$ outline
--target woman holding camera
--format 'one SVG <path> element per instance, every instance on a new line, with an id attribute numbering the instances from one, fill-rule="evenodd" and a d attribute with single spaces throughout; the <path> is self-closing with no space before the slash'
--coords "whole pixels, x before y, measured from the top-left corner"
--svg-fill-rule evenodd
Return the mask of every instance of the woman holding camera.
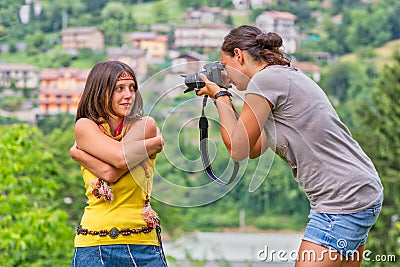
<path id="1" fill-rule="evenodd" d="M 70 150 L 71 157 L 80 163 L 88 202 L 77 230 L 74 242 L 75 248 L 70 267 L 124 266 L 165 267 L 167 263 L 161 246 L 160 231 L 160 221 L 157 214 L 153 211 L 150 205 L 150 196 L 155 163 L 155 156 L 163 148 L 163 140 L 153 118 L 143 115 L 143 101 L 139 92 L 136 77 L 130 66 L 118 61 L 107 61 L 97 63 L 90 72 L 79 104 L 76 117 L 75 132 L 76 143 Z"/>
<path id="2" fill-rule="evenodd" d="M 205 75 L 200 75 L 207 86 L 196 90 L 197 95 L 207 95 L 214 99 L 220 119 L 222 138 L 233 160 L 240 161 L 248 157 L 253 158 L 260 156 L 268 147 L 272 149 L 289 164 L 295 179 L 307 195 L 311 206 L 308 224 L 298 252 L 297 267 L 324 266 L 360 266 L 368 233 L 378 216 L 383 202 L 383 188 L 379 177 L 371 160 L 352 137 L 348 129 L 341 121 L 322 89 L 312 80 L 300 71 L 290 66 L 290 58 L 281 51 L 282 38 L 274 33 L 264 33 L 256 27 L 244 25 L 232 30 L 225 38 L 221 48 L 221 62 L 226 68 L 228 78 L 238 90 L 245 91 L 245 99 L 240 116 L 236 112 L 230 100 L 230 93 L 207 79 Z M 307 257 L 310 250 L 315 257 Z"/>

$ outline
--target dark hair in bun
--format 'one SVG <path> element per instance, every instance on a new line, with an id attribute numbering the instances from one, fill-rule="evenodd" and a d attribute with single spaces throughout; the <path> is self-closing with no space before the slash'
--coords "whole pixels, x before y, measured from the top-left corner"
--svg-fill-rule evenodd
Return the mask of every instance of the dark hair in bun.
<path id="1" fill-rule="evenodd" d="M 246 50 L 254 59 L 258 61 L 262 60 L 267 62 L 270 65 L 284 65 L 289 66 L 291 61 L 290 56 L 285 53 L 281 50 L 283 42 L 282 38 L 276 33 L 271 32 L 267 33 L 262 32 L 260 29 L 254 26 L 247 25 L 243 25 L 236 28 L 232 29 L 230 33 L 224 38 L 224 42 L 221 48 L 224 52 L 234 56 L 234 49 L 238 48 L 242 50 Z"/>

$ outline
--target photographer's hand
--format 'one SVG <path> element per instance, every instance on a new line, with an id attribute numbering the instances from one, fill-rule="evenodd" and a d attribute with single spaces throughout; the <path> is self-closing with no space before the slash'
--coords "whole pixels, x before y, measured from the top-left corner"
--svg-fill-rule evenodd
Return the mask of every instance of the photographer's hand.
<path id="1" fill-rule="evenodd" d="M 220 88 L 217 84 L 211 81 L 202 73 L 201 72 L 200 77 L 204 82 L 205 83 L 205 87 L 195 89 L 196 93 L 196 95 L 200 96 L 203 95 L 207 95 L 212 98 L 214 99 L 214 96 L 220 91 L 225 89 Z"/>
<path id="2" fill-rule="evenodd" d="M 272 106 L 266 99 L 260 96 L 253 94 L 246 95 L 242 111 L 239 117 L 238 117 L 230 98 L 226 96 L 230 94 L 219 94 L 221 97 L 214 99 L 214 96 L 219 92 L 225 90 L 209 80 L 206 76 L 201 74 L 200 78 L 204 81 L 206 86 L 197 91 L 197 95 L 208 95 L 213 98 L 217 108 L 220 121 L 220 130 L 223 141 L 232 159 L 238 162 L 248 157 L 255 158 L 262 154 L 268 147 L 265 133 L 263 131 L 263 127 L 265 124 Z"/>

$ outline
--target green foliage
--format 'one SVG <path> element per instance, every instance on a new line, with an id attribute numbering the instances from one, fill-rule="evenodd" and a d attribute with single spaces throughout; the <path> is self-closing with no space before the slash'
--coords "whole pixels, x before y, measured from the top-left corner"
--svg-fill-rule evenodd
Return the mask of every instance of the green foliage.
<path id="1" fill-rule="evenodd" d="M 16 25 L 19 25 L 19 20 L 17 11 L 23 1 L 21 0 L 17 1 L 13 0 L 2 0 L 0 4 L 1 15 L 0 18 L 0 39 L 1 41 L 1 37 L 6 36 L 11 33 Z"/>
<path id="2" fill-rule="evenodd" d="M 21 105 L 24 99 L 20 97 L 10 96 L 6 96 L 0 100 L 0 108 L 6 111 L 13 112 L 20 110 Z"/>
<path id="3" fill-rule="evenodd" d="M 337 14 L 340 10 L 342 17 L 342 23 L 338 25 L 329 20 L 324 21 L 324 32 L 326 36 L 321 43 L 322 49 L 337 54 L 342 54 L 356 51 L 363 46 L 367 46 L 378 47 L 390 40 L 399 39 L 399 17 L 396 11 L 400 10 L 400 1 L 384 0 L 374 4 L 363 4 L 359 1 L 353 1 L 349 0 L 341 1 L 338 0 L 333 2 L 333 10 L 338 9 L 332 13 Z M 349 4 L 341 5 L 345 2 L 349 2 Z"/>
<path id="4" fill-rule="evenodd" d="M 6 117 L 0 116 L 0 125 L 5 124 L 11 124 L 19 122 L 19 120 L 17 118 L 13 117 Z"/>
<path id="5" fill-rule="evenodd" d="M 55 181 L 58 183 L 60 190 L 58 197 L 63 200 L 59 207 L 68 212 L 71 225 L 75 226 L 79 223 L 83 210 L 86 205 L 86 200 L 79 163 L 73 161 L 70 157 L 69 150 L 74 143 L 74 128 L 75 116 L 68 114 L 59 114 L 53 117 L 50 116 L 42 118 L 37 121 L 38 126 L 47 137 L 47 142 L 49 145 L 48 151 L 54 155 L 54 160 L 58 162 L 59 170 L 64 175 L 55 177 Z"/>
<path id="6" fill-rule="evenodd" d="M 291 215 L 292 216 L 286 215 L 267 214 L 269 213 L 262 215 L 255 219 L 254 223 L 255 225 L 258 229 L 271 230 L 276 230 L 285 229 L 290 230 L 299 231 L 303 230 L 306 224 L 307 220 L 307 216 Z"/>
<path id="7" fill-rule="evenodd" d="M 371 86 L 371 78 L 376 77 L 374 66 L 370 63 L 367 63 L 364 59 L 360 59 L 359 62 L 347 62 L 338 60 L 326 67 L 323 71 L 322 78 L 320 83 L 325 92 L 331 97 L 333 104 L 341 104 L 346 103 L 347 100 L 355 99 L 360 95 L 369 94 L 369 89 Z M 361 62 L 365 64 L 360 64 Z"/>
<path id="8" fill-rule="evenodd" d="M 398 242 L 400 235 L 399 227 L 397 227 L 400 208 L 400 200 L 399 196 L 400 188 L 400 179 L 399 181 L 400 170 L 398 159 L 400 155 L 400 130 L 398 126 L 400 123 L 400 104 L 398 96 L 400 95 L 400 51 L 393 55 L 395 64 L 385 66 L 370 99 L 365 99 L 359 104 L 358 112 L 359 118 L 365 128 L 366 135 L 368 138 L 364 145 L 371 156 L 381 177 L 384 188 L 384 194 L 385 198 L 381 214 L 369 237 L 368 248 L 376 255 L 395 255 L 399 260 Z M 384 262 L 365 263 L 370 265 L 365 266 L 389 266 Z M 394 262 L 391 266 L 395 266 Z"/>
<path id="9" fill-rule="evenodd" d="M 66 265 L 69 260 L 66 252 L 72 255 L 71 241 L 73 237 L 73 230 L 68 227 L 67 214 L 58 208 L 59 201 L 58 194 L 59 187 L 54 178 L 61 175 L 52 153 L 48 151 L 44 137 L 37 128 L 24 125 L 15 125 L 8 128 L 0 126 L 0 157 L 1 161 L 0 170 L 0 218 L 0 252 L 0 266 L 43 266 Z"/>
<path id="10" fill-rule="evenodd" d="M 383 9 L 369 10 L 362 9 L 358 10 L 354 10 L 351 15 L 352 24 L 349 28 L 344 40 L 348 47 L 354 51 L 360 47 L 365 46 L 372 46 L 377 47 L 392 39 L 391 26 L 386 15 L 388 10 L 381 8 Z"/>
<path id="11" fill-rule="evenodd" d="M 74 125 L 75 120 L 75 116 L 70 114 L 65 114 L 59 113 L 59 114 L 52 116 L 51 115 L 42 117 L 37 119 L 36 123 L 39 128 L 45 135 L 49 134 L 54 131 L 57 130 L 64 132 L 66 132 L 70 131 L 70 133 L 69 137 L 72 137 L 70 141 L 72 146 L 74 138 L 73 135 L 73 130 L 71 131 L 70 127 Z"/>

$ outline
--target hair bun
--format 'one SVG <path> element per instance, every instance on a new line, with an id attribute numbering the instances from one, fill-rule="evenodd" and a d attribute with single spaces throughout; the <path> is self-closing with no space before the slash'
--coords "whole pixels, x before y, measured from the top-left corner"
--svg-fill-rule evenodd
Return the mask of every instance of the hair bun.
<path id="1" fill-rule="evenodd" d="M 263 32 L 263 33 L 258 34 L 256 37 L 256 42 L 257 44 L 260 48 L 273 50 L 275 48 L 280 48 L 282 45 L 282 38 L 277 34 L 272 32 L 268 32 L 267 34 Z"/>

